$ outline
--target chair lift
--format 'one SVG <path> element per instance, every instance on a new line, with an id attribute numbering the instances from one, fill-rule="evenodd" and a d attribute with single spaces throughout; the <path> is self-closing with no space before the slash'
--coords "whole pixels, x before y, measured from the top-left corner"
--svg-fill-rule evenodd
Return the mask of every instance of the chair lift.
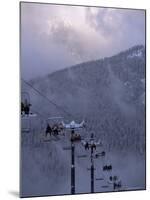
<path id="1" fill-rule="evenodd" d="M 114 185 L 113 186 L 114 191 L 116 189 L 120 189 L 122 186 L 121 180 L 117 177 L 119 176 L 110 176 L 109 178 L 110 182 L 107 183 Z"/>
<path id="2" fill-rule="evenodd" d="M 111 185 L 112 185 L 114 190 L 117 188 L 121 187 L 120 181 L 118 184 L 118 176 L 114 175 L 116 176 L 111 176 L 109 177 L 109 181 L 107 181 L 107 184 L 109 185 L 104 185 L 100 187 L 105 188 L 109 188 L 110 186 Z"/>
<path id="3" fill-rule="evenodd" d="M 50 138 L 46 136 L 49 136 L 47 135 L 51 136 L 49 137 L 54 136 L 58 141 L 59 139 L 58 135 L 64 135 L 62 134 L 61 134 L 63 130 L 63 128 L 61 124 L 60 120 L 62 120 L 62 117 L 51 117 L 47 119 L 47 124 L 46 128 L 45 133 L 46 138 Z"/>
<path id="4" fill-rule="evenodd" d="M 30 97 L 28 93 L 29 92 L 22 92 L 21 95 L 21 117 L 25 117 L 25 118 L 30 117 L 34 117 L 37 115 L 35 114 L 30 111 L 30 107 L 33 105 L 30 103 Z"/>
<path id="5" fill-rule="evenodd" d="M 117 189 L 121 188 L 122 186 L 122 185 L 121 181 L 117 181 L 119 182 L 114 183 L 114 190 Z"/>
<path id="6" fill-rule="evenodd" d="M 107 165 L 107 164 L 103 166 L 103 171 L 112 171 L 112 165 L 111 164 Z"/>
<path id="7" fill-rule="evenodd" d="M 75 130 L 80 130 L 84 128 L 85 128 L 85 121 L 84 120 L 80 123 L 76 123 L 74 120 L 70 122 L 71 123 L 65 124 L 62 120 L 62 123 L 61 123 L 63 127 L 63 128 L 67 130 L 67 129 L 70 130 L 71 130 L 71 134 L 70 141 L 73 142 L 81 142 L 82 138 L 80 133 L 76 133 Z"/>
<path id="8" fill-rule="evenodd" d="M 22 124 L 21 128 L 22 132 L 30 132 L 31 127 L 31 123 L 30 118 L 32 117 L 36 117 L 37 115 L 32 113 L 30 110 L 31 105 L 30 101 L 30 97 L 28 93 L 29 92 L 22 92 L 21 95 L 21 117 L 22 121 L 21 126 Z"/>
<path id="9" fill-rule="evenodd" d="M 71 139 L 70 140 L 74 142 L 80 142 L 81 140 L 81 135 L 78 133 L 74 133 L 71 137 Z"/>

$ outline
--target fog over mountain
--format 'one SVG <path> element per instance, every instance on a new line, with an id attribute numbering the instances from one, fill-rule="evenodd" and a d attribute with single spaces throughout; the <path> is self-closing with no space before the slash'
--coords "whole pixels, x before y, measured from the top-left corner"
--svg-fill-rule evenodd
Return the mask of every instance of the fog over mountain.
<path id="1" fill-rule="evenodd" d="M 84 119 L 86 123 L 86 129 L 79 133 L 85 138 L 89 137 L 92 132 L 95 134 L 96 138 L 101 140 L 103 144 L 101 148 L 106 150 L 107 154 L 105 161 L 99 160 L 96 165 L 99 171 L 95 173 L 102 174 L 101 170 L 102 164 L 111 160 L 116 174 L 118 172 L 124 183 L 123 189 L 137 188 L 141 189 L 145 187 L 145 123 L 145 47 L 142 45 L 137 45 L 114 56 L 98 60 L 94 60 L 86 62 L 60 70 L 47 75 L 43 78 L 37 78 L 30 81 L 31 85 L 51 100 L 56 103 L 57 107 L 35 92 L 33 89 L 22 82 L 22 91 L 27 91 L 30 95 L 30 99 L 32 106 L 32 112 L 37 113 L 37 117 L 30 120 L 30 133 L 26 133 L 22 132 L 22 169 L 23 180 L 22 185 L 24 188 L 22 192 L 25 195 L 32 195 L 32 193 L 37 195 L 48 194 L 59 194 L 70 193 L 70 152 L 63 151 L 63 146 L 69 144 L 68 136 L 65 136 L 58 141 L 53 141 L 49 143 L 44 143 L 41 138 L 44 134 L 47 117 L 62 116 L 65 122 L 69 122 L 72 120 L 79 122 Z M 86 169 L 89 164 L 89 159 L 82 161 L 76 158 L 77 176 L 77 192 L 83 193 L 89 191 L 89 173 Z M 76 146 L 76 155 L 80 154 L 86 150 L 78 143 Z M 96 183 L 96 191 L 112 190 L 112 188 L 104 189 L 100 187 L 102 183 Z M 22 127 L 29 126 L 28 122 L 22 121 Z M 121 159 L 124 155 L 124 160 Z"/>
<path id="2" fill-rule="evenodd" d="M 21 73 L 24 78 L 28 80 L 51 73 L 57 70 L 63 69 L 80 63 L 98 59 L 116 54 L 121 51 L 138 44 L 145 44 L 145 10 L 113 8 L 93 7 L 66 5 L 45 4 L 22 2 L 21 5 Z"/>

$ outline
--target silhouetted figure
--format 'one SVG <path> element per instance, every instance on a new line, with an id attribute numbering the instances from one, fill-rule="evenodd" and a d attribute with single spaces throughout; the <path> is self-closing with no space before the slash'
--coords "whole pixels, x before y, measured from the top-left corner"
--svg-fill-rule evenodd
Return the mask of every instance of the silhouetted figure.
<path id="1" fill-rule="evenodd" d="M 59 133 L 58 126 L 56 125 L 54 125 L 52 129 L 54 135 L 58 135 Z"/>
<path id="2" fill-rule="evenodd" d="M 94 137 L 94 133 L 91 133 L 91 139 L 95 138 Z"/>
<path id="3" fill-rule="evenodd" d="M 116 176 L 114 176 L 113 179 L 115 181 L 119 178 Z"/>
<path id="4" fill-rule="evenodd" d="M 24 114 L 24 104 L 25 103 L 21 102 L 21 114 Z"/>
<path id="5" fill-rule="evenodd" d="M 27 115 L 31 114 L 30 113 L 30 108 L 31 104 L 26 101 L 28 100 L 25 100 L 24 107 L 24 113 Z"/>
<path id="6" fill-rule="evenodd" d="M 109 165 L 108 167 L 108 171 L 109 169 L 111 172 L 112 168 L 112 165 Z"/>
<path id="7" fill-rule="evenodd" d="M 101 154 L 101 156 L 105 156 L 105 151 L 102 151 Z"/>
<path id="8" fill-rule="evenodd" d="M 76 141 L 80 141 L 81 139 L 81 138 L 80 134 L 77 133 L 73 135 L 73 140 Z"/>
<path id="9" fill-rule="evenodd" d="M 111 176 L 109 177 L 110 181 L 114 181 L 114 182 L 119 178 L 116 176 Z"/>
<path id="10" fill-rule="evenodd" d="M 52 132 L 52 129 L 48 123 L 47 126 L 46 130 L 45 134 L 46 132 L 46 138 L 48 134 L 51 136 Z"/>
<path id="11" fill-rule="evenodd" d="M 63 131 L 63 125 L 61 123 L 58 125 L 59 129 L 57 130 L 62 131 Z"/>
<path id="12" fill-rule="evenodd" d="M 96 150 L 96 145 L 94 144 L 92 144 L 92 148 Z"/>
<path id="13" fill-rule="evenodd" d="M 81 138 L 80 134 L 75 133 L 73 134 L 72 134 L 71 138 L 71 142 L 74 142 L 82 140 L 81 139 Z"/>
<path id="14" fill-rule="evenodd" d="M 113 186 L 114 190 L 118 188 L 118 189 L 122 187 L 121 181 L 117 182 L 119 183 L 114 183 Z"/>
<path id="15" fill-rule="evenodd" d="M 95 154 L 95 158 L 98 158 L 100 155 L 99 154 Z"/>
<path id="16" fill-rule="evenodd" d="M 88 149 L 89 151 L 89 145 L 87 141 L 85 145 L 85 150 L 87 150 Z"/>
<path id="17" fill-rule="evenodd" d="M 103 167 L 103 171 L 111 171 L 112 170 L 112 166 L 110 165 L 106 165 L 104 166 Z"/>

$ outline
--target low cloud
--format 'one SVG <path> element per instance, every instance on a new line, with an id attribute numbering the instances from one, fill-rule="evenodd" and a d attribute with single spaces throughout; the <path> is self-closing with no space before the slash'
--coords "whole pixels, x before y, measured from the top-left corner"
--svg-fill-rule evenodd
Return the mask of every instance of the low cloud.
<path id="1" fill-rule="evenodd" d="M 47 4 L 29 3 L 22 3 L 21 6 L 21 66 L 22 76 L 27 79 L 34 78 L 38 76 L 43 76 L 52 72 L 78 63 L 110 56 L 130 47 L 137 44 L 144 44 L 145 38 L 145 13 L 141 10 L 133 10 L 102 8 L 95 8 L 72 6 L 64 6 Z"/>

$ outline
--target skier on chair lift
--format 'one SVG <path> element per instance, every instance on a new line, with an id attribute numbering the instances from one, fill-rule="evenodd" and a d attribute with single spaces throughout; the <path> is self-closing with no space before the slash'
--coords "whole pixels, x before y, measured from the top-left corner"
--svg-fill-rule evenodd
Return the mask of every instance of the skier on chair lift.
<path id="1" fill-rule="evenodd" d="M 111 171 L 112 169 L 112 165 L 104 165 L 103 167 L 103 171 Z"/>
<path id="2" fill-rule="evenodd" d="M 59 133 L 58 126 L 55 124 L 52 129 L 54 135 L 58 135 Z"/>
<path id="3" fill-rule="evenodd" d="M 31 104 L 26 101 L 28 100 L 25 100 L 24 107 L 24 113 L 27 115 L 31 114 L 30 113 L 30 108 Z"/>
<path id="4" fill-rule="evenodd" d="M 94 144 L 93 143 L 92 148 L 96 150 L 96 145 Z"/>
<path id="5" fill-rule="evenodd" d="M 46 132 L 45 133 L 47 138 L 48 133 L 51 137 L 52 131 L 52 129 L 49 124 L 47 124 Z"/>
<path id="6" fill-rule="evenodd" d="M 89 149 L 89 143 L 87 141 L 85 145 L 85 150 Z"/>
<path id="7" fill-rule="evenodd" d="M 117 189 L 121 188 L 122 186 L 121 181 L 119 181 L 116 183 L 114 182 L 113 186 L 114 190 Z"/>
<path id="8" fill-rule="evenodd" d="M 24 114 L 24 109 L 25 107 L 23 102 L 21 102 L 21 115 Z"/>

